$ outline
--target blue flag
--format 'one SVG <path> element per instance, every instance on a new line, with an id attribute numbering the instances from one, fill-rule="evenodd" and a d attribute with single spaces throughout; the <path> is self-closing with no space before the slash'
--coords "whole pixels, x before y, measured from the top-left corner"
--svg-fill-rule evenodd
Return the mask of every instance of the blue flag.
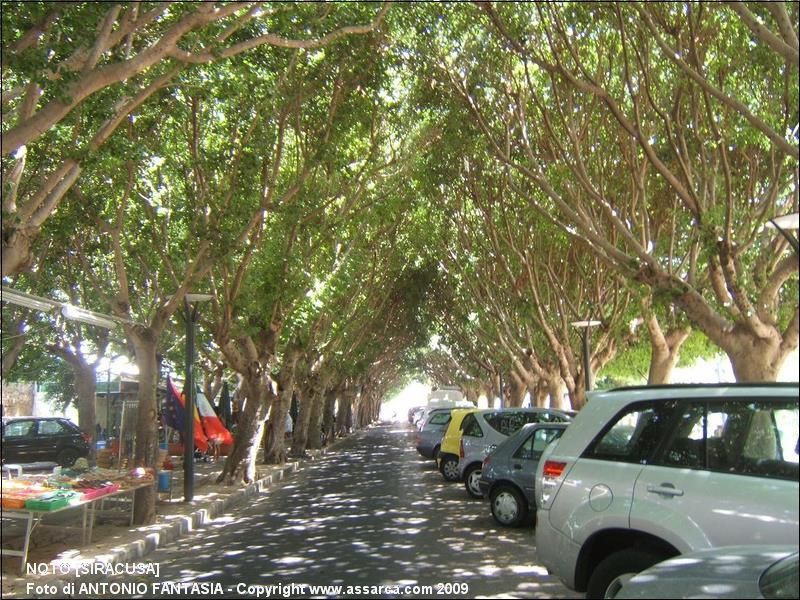
<path id="1" fill-rule="evenodd" d="M 165 403 L 163 413 L 163 418 L 165 425 L 182 432 L 185 427 L 185 412 L 183 406 L 173 382 L 168 377 L 167 384 L 167 390 Z"/>

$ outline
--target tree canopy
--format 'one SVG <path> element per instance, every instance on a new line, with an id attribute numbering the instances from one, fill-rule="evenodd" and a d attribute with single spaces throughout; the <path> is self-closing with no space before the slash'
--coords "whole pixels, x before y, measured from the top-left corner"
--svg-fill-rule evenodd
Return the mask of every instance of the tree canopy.
<path id="1" fill-rule="evenodd" d="M 112 347 L 136 359 L 142 380 L 136 455 L 146 465 L 154 461 L 159 360 L 180 371 L 181 314 L 188 292 L 213 295 L 202 311 L 201 352 L 207 380 L 236 379 L 250 411 L 239 451 L 226 476 L 247 478 L 266 416 L 276 428 L 294 396 L 304 399 L 292 451 L 302 452 L 315 429 L 331 427 L 332 398 L 349 424 L 369 422 L 386 393 L 414 376 L 519 403 L 527 393 L 535 404 L 580 407 L 586 399 L 581 335 L 571 322 L 598 319 L 589 364 L 600 382 L 642 378 L 665 383 L 679 358 L 724 351 L 740 380 L 772 380 L 799 340 L 798 259 L 783 237 L 763 227 L 771 217 L 798 212 L 798 4 L 781 2 L 427 3 L 3 3 L 2 102 L 3 285 L 112 315 L 120 325 L 108 335 L 3 303 L 3 378 L 47 377 L 59 367 L 42 356 L 56 356 L 84 372 Z"/>

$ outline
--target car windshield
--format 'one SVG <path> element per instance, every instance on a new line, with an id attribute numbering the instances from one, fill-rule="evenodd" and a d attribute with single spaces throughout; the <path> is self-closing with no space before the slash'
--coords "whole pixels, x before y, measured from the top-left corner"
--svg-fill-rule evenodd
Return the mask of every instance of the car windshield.
<path id="1" fill-rule="evenodd" d="M 771 599 L 787 599 L 800 597 L 799 571 L 800 565 L 798 558 L 798 553 L 794 553 L 778 561 L 765 570 L 760 579 L 759 584 L 760 591 L 764 598 Z"/>

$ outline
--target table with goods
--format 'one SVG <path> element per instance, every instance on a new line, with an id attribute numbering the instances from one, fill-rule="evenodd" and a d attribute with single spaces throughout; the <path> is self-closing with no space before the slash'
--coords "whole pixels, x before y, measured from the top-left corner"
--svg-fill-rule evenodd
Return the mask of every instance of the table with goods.
<path id="1" fill-rule="evenodd" d="M 135 493 L 140 488 L 155 485 L 155 476 L 153 470 L 140 468 L 129 470 L 123 470 L 98 467 L 84 470 L 56 469 L 49 474 L 24 475 L 18 478 L 3 480 L 0 490 L 0 500 L 2 504 L 2 520 L 19 520 L 23 522 L 25 530 L 21 549 L 2 547 L 2 555 L 21 557 L 21 572 L 25 571 L 31 535 L 38 526 L 44 527 L 43 521 L 46 517 L 70 510 L 79 511 L 81 516 L 80 527 L 56 526 L 63 529 L 80 529 L 82 533 L 82 544 L 90 544 L 96 515 L 110 513 L 106 509 L 106 502 L 118 502 L 124 509 L 123 515 L 132 525 Z"/>

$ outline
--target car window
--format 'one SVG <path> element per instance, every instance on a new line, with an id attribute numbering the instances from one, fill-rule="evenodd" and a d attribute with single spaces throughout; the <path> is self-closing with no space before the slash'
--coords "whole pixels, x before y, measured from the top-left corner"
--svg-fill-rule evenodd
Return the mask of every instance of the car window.
<path id="1" fill-rule="evenodd" d="M 800 588 L 800 581 L 798 577 L 800 563 L 797 552 L 786 557 L 780 560 L 768 568 L 762 575 L 759 581 L 759 588 L 764 598 L 789 599 L 798 598 L 798 592 Z"/>
<path id="2" fill-rule="evenodd" d="M 468 415 L 467 415 L 462 423 L 462 431 L 464 436 L 477 437 L 483 437 L 483 432 L 473 413 Z"/>
<path id="3" fill-rule="evenodd" d="M 797 480 L 798 476 L 798 412 L 797 405 L 763 401 L 739 402 L 713 400 L 707 402 L 699 401 L 681 407 L 681 416 L 665 448 L 663 455 L 655 460 L 656 464 L 679 467 Z"/>
<path id="4" fill-rule="evenodd" d="M 430 419 L 428 424 L 434 424 L 443 425 L 449 423 L 451 416 L 449 412 L 440 412 L 438 413 L 434 413 Z"/>
<path id="5" fill-rule="evenodd" d="M 68 430 L 60 421 L 54 420 L 45 420 L 39 422 L 38 431 L 39 435 L 55 435 L 63 433 L 68 432 Z"/>
<path id="6" fill-rule="evenodd" d="M 651 458 L 659 443 L 667 431 L 671 414 L 674 407 L 672 403 L 662 403 L 655 405 L 651 403 L 639 403 L 630 406 L 615 419 L 588 447 L 583 456 L 587 458 L 646 464 Z"/>
<path id="7" fill-rule="evenodd" d="M 553 440 L 561 436 L 563 429 L 549 429 L 544 428 L 535 430 L 527 439 L 517 450 L 514 455 L 514 458 L 532 460 L 540 458 L 544 450 L 549 444 Z"/>
<path id="8" fill-rule="evenodd" d="M 33 421 L 26 421 L 11 421 L 4 424 L 3 433 L 3 438 L 11 438 L 31 436 L 33 427 Z"/>

